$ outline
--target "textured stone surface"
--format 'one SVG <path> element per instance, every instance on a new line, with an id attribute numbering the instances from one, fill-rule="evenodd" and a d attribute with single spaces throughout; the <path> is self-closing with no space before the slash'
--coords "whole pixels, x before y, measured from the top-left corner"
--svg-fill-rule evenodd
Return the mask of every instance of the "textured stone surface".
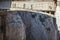
<path id="1" fill-rule="evenodd" d="M 6 36 L 7 40 L 57 40 L 57 27 L 55 22 L 53 20 L 55 19 L 53 17 L 40 13 L 31 12 L 23 11 L 20 11 L 16 12 L 8 13 L 6 16 Z"/>
<path id="2" fill-rule="evenodd" d="M 7 40 L 24 40 L 25 38 L 25 27 L 23 22 L 22 21 L 21 17 L 15 12 L 11 13 L 13 14 L 7 14 L 6 19 L 6 34 Z"/>

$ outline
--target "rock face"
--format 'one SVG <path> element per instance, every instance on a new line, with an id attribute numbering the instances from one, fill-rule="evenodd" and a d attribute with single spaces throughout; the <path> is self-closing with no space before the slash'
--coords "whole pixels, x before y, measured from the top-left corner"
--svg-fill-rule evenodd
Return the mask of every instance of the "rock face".
<path id="1" fill-rule="evenodd" d="M 8 39 L 6 40 L 24 40 L 25 38 L 25 27 L 23 22 L 20 16 L 15 12 L 11 13 L 13 14 L 7 14 L 6 19 L 6 35 Z"/>
<path id="2" fill-rule="evenodd" d="M 53 19 L 56 19 L 52 17 L 41 13 L 30 12 L 26 11 L 18 11 L 16 12 L 8 13 L 6 16 L 6 40 L 57 40 L 57 27 L 55 21 L 54 23 L 55 20 Z"/>

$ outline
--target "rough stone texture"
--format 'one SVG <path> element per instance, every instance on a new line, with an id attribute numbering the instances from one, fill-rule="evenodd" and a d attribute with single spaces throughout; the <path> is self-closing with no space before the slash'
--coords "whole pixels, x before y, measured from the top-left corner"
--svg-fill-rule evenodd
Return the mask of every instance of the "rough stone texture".
<path id="1" fill-rule="evenodd" d="M 25 38 L 25 27 L 23 22 L 22 21 L 21 17 L 15 12 L 11 13 L 13 14 L 7 14 L 6 19 L 6 34 L 7 40 L 24 40 Z"/>
<path id="2" fill-rule="evenodd" d="M 57 27 L 55 22 L 52 20 L 56 19 L 52 17 L 41 13 L 30 12 L 24 11 L 20 11 L 16 12 L 8 13 L 6 16 L 6 36 L 7 40 L 57 40 Z"/>

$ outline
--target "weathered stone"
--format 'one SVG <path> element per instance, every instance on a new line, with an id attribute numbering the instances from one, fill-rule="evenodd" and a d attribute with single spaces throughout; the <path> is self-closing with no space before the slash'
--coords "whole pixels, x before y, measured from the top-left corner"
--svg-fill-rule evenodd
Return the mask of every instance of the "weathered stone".
<path id="1" fill-rule="evenodd" d="M 6 19 L 6 34 L 7 40 L 25 40 L 25 36 L 26 38 L 25 33 L 25 27 L 23 22 L 21 18 L 17 12 L 13 12 L 12 14 L 7 14 Z"/>
<path id="2" fill-rule="evenodd" d="M 7 40 L 57 40 L 57 27 L 55 22 L 55 25 L 53 20 L 54 18 L 50 16 L 40 13 L 31 12 L 25 11 L 16 11 L 18 12 L 13 12 L 6 15 L 6 34 Z M 26 37 L 26 38 L 25 39 L 25 37 Z"/>

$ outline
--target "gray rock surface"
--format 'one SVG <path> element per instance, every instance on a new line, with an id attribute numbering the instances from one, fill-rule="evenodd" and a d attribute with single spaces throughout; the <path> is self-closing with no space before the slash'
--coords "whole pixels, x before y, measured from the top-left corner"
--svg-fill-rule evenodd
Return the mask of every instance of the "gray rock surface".
<path id="1" fill-rule="evenodd" d="M 31 12 L 25 11 L 19 11 L 15 12 L 9 13 L 6 15 L 6 36 L 7 40 L 57 40 L 57 27 L 55 22 L 53 20 L 55 19 L 53 17 L 40 13 Z"/>
<path id="2" fill-rule="evenodd" d="M 7 14 L 6 19 L 6 36 L 8 39 L 6 40 L 24 40 L 25 38 L 25 27 L 23 22 L 20 16 L 15 12 L 11 13 L 13 14 Z"/>

